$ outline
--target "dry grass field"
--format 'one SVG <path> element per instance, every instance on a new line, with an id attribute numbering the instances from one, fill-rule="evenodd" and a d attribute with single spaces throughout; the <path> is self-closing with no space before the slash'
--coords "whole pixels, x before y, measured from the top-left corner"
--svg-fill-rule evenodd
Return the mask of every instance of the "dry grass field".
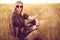
<path id="1" fill-rule="evenodd" d="M 26 13 L 30 15 L 31 16 L 36 15 L 40 13 L 40 16 L 36 19 L 40 20 L 40 24 L 39 22 L 40 26 L 40 31 L 42 32 L 39 32 L 43 34 L 40 34 L 44 36 L 42 37 L 43 39 L 41 40 L 60 40 L 60 4 L 24 4 L 23 14 L 24 13 Z M 13 34 L 14 35 L 12 23 L 11 19 L 13 11 L 14 11 L 14 4 L 0 4 L 0 40 L 16 40 L 18 39 L 14 38 Z"/>

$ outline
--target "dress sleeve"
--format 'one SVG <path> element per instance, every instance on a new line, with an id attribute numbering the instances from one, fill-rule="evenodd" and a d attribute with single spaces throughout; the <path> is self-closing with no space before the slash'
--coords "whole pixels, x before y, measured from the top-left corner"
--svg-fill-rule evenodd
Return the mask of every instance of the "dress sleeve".
<path id="1" fill-rule="evenodd" d="M 19 25 L 20 24 L 16 21 L 18 21 L 15 15 L 13 15 L 12 18 L 12 24 L 14 27 L 18 27 Z"/>
<path id="2" fill-rule="evenodd" d="M 28 19 L 29 15 L 27 14 L 23 14 L 23 17 L 24 19 Z"/>

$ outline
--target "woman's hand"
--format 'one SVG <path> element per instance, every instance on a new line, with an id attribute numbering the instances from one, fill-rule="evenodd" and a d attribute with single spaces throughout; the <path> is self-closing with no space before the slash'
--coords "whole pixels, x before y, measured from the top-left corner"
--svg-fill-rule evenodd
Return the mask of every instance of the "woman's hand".
<path id="1" fill-rule="evenodd" d="M 40 16 L 40 12 L 39 14 L 33 16 L 29 16 L 28 20 L 29 19 L 31 20 L 35 19 Z"/>

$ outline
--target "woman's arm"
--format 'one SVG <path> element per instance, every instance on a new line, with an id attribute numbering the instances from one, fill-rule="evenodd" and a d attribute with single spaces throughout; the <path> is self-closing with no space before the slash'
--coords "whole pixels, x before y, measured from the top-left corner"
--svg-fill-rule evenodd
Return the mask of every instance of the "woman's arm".
<path id="1" fill-rule="evenodd" d="M 28 19 L 31 20 L 35 19 L 40 15 L 35 15 L 33 16 L 29 16 Z"/>
<path id="2" fill-rule="evenodd" d="M 15 27 L 16 32 L 15 30 L 15 36 L 18 37 L 18 27 Z"/>
<path id="3" fill-rule="evenodd" d="M 15 37 L 19 36 L 18 35 L 18 26 L 16 20 L 16 16 L 14 14 L 12 17 L 12 24 L 14 28 L 15 31 L 14 32 Z"/>

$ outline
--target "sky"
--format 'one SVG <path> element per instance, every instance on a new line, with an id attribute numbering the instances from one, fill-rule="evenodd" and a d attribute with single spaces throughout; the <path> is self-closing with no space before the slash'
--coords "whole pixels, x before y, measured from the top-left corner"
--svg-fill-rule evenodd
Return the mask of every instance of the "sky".
<path id="1" fill-rule="evenodd" d="M 20 1 L 21 1 L 25 4 L 41 4 L 52 3 L 60 3 L 60 0 L 19 0 Z M 19 1 L 17 0 L 0 0 L 0 4 L 13 4 L 17 1 Z"/>

